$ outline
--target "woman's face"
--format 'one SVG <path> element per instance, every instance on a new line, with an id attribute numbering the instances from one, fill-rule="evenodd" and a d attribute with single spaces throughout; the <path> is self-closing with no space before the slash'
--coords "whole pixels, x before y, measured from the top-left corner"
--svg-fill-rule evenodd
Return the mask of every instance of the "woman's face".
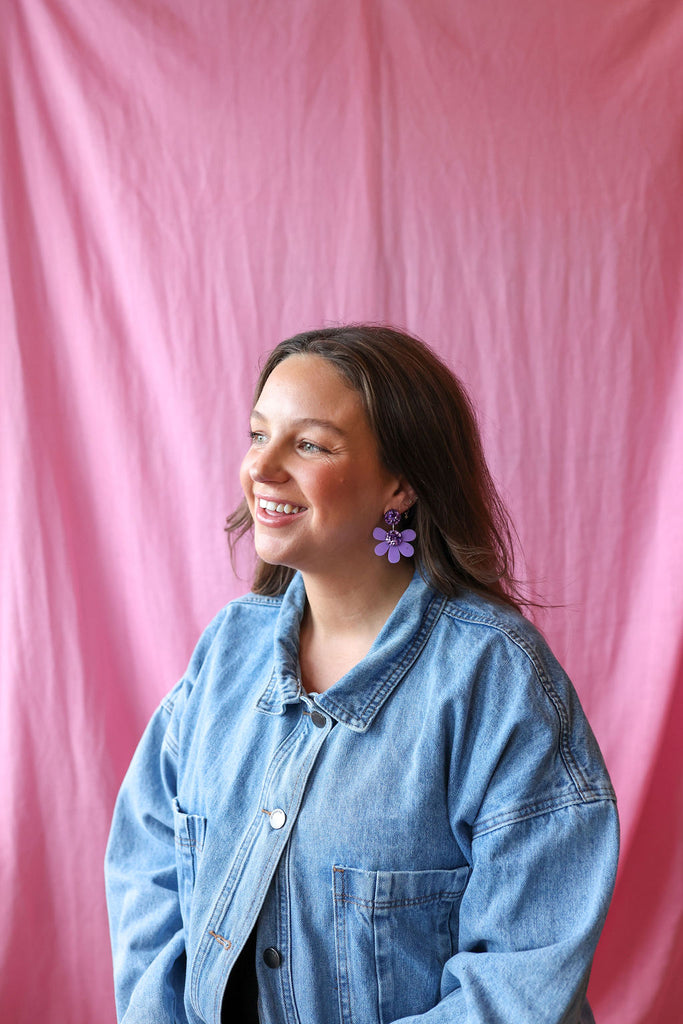
<path id="1" fill-rule="evenodd" d="M 276 367 L 267 380 L 251 416 L 251 445 L 241 465 L 240 480 L 254 521 L 256 553 L 267 563 L 284 565 L 313 574 L 348 574 L 361 571 L 373 554 L 372 529 L 380 523 L 385 509 L 407 505 L 399 479 L 387 471 L 379 461 L 377 445 L 359 395 L 349 387 L 333 365 L 319 355 L 291 355 Z"/>

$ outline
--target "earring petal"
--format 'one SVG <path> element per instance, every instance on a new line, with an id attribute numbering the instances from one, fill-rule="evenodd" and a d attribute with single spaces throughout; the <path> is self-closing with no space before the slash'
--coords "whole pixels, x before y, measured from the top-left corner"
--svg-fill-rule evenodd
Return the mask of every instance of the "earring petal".
<path id="1" fill-rule="evenodd" d="M 389 561 L 393 564 L 397 563 L 401 556 L 410 557 L 414 555 L 414 549 L 410 541 L 416 540 L 416 532 L 412 529 L 400 531 L 395 528 L 400 518 L 400 514 L 394 509 L 390 509 L 384 514 L 384 519 L 390 529 L 386 531 L 379 527 L 373 529 L 373 538 L 381 542 L 375 546 L 374 551 L 377 556 L 387 555 Z"/>

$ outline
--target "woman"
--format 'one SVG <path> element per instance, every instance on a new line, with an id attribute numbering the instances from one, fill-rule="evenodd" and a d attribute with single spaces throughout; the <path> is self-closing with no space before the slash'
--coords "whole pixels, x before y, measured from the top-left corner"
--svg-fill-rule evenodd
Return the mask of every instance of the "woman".
<path id="1" fill-rule="evenodd" d="M 257 385 L 248 451 L 240 471 L 245 503 L 227 520 L 231 543 L 252 526 L 258 561 L 252 593 L 227 605 L 203 634 L 186 674 L 158 709 L 140 744 L 118 798 L 106 861 L 119 1019 L 129 1024 L 179 1021 L 281 1024 L 521 1024 L 592 1021 L 585 995 L 590 966 L 613 886 L 619 840 L 614 795 L 600 753 L 571 685 L 540 636 L 521 614 L 510 567 L 510 529 L 486 467 L 469 401 L 450 371 L 419 341 L 387 327 L 357 326 L 308 332 L 280 344 L 267 361 Z"/>

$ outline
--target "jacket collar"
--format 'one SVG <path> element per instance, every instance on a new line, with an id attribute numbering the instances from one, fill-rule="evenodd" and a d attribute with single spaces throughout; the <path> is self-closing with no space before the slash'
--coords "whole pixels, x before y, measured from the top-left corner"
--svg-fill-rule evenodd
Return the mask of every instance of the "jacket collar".
<path id="1" fill-rule="evenodd" d="M 315 698 L 318 706 L 331 717 L 359 733 L 367 730 L 385 701 L 417 659 L 437 620 L 447 598 L 430 588 L 417 572 L 377 637 L 367 656 L 329 689 Z M 305 606 L 306 596 L 302 576 L 297 573 L 284 594 L 275 629 L 273 667 L 266 687 L 257 704 L 258 708 L 267 713 L 279 715 L 284 713 L 288 704 L 296 703 L 302 694 L 299 679 L 299 629 Z"/>

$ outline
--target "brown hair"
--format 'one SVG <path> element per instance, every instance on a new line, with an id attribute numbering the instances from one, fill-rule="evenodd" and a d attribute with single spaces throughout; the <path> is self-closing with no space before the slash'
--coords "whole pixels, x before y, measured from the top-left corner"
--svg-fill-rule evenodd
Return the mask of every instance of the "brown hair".
<path id="1" fill-rule="evenodd" d="M 448 596 L 453 596 L 464 586 L 515 607 L 535 602 L 524 600 L 513 574 L 514 559 L 511 522 L 497 492 L 485 460 L 473 407 L 461 383 L 427 346 L 418 339 L 388 326 L 357 324 L 304 332 L 282 342 L 269 354 L 256 385 L 254 403 L 258 399 L 270 374 L 279 363 L 294 354 L 316 354 L 328 360 L 360 395 L 377 441 L 381 460 L 390 472 L 404 478 L 417 494 L 417 501 L 409 513 L 409 524 L 417 532 L 415 562 L 425 581 Z M 254 592 L 270 596 L 282 593 L 295 572 L 289 567 L 268 564 L 258 560 L 253 583 Z M 253 523 L 245 500 L 227 519 L 226 528 L 231 549 Z"/>

